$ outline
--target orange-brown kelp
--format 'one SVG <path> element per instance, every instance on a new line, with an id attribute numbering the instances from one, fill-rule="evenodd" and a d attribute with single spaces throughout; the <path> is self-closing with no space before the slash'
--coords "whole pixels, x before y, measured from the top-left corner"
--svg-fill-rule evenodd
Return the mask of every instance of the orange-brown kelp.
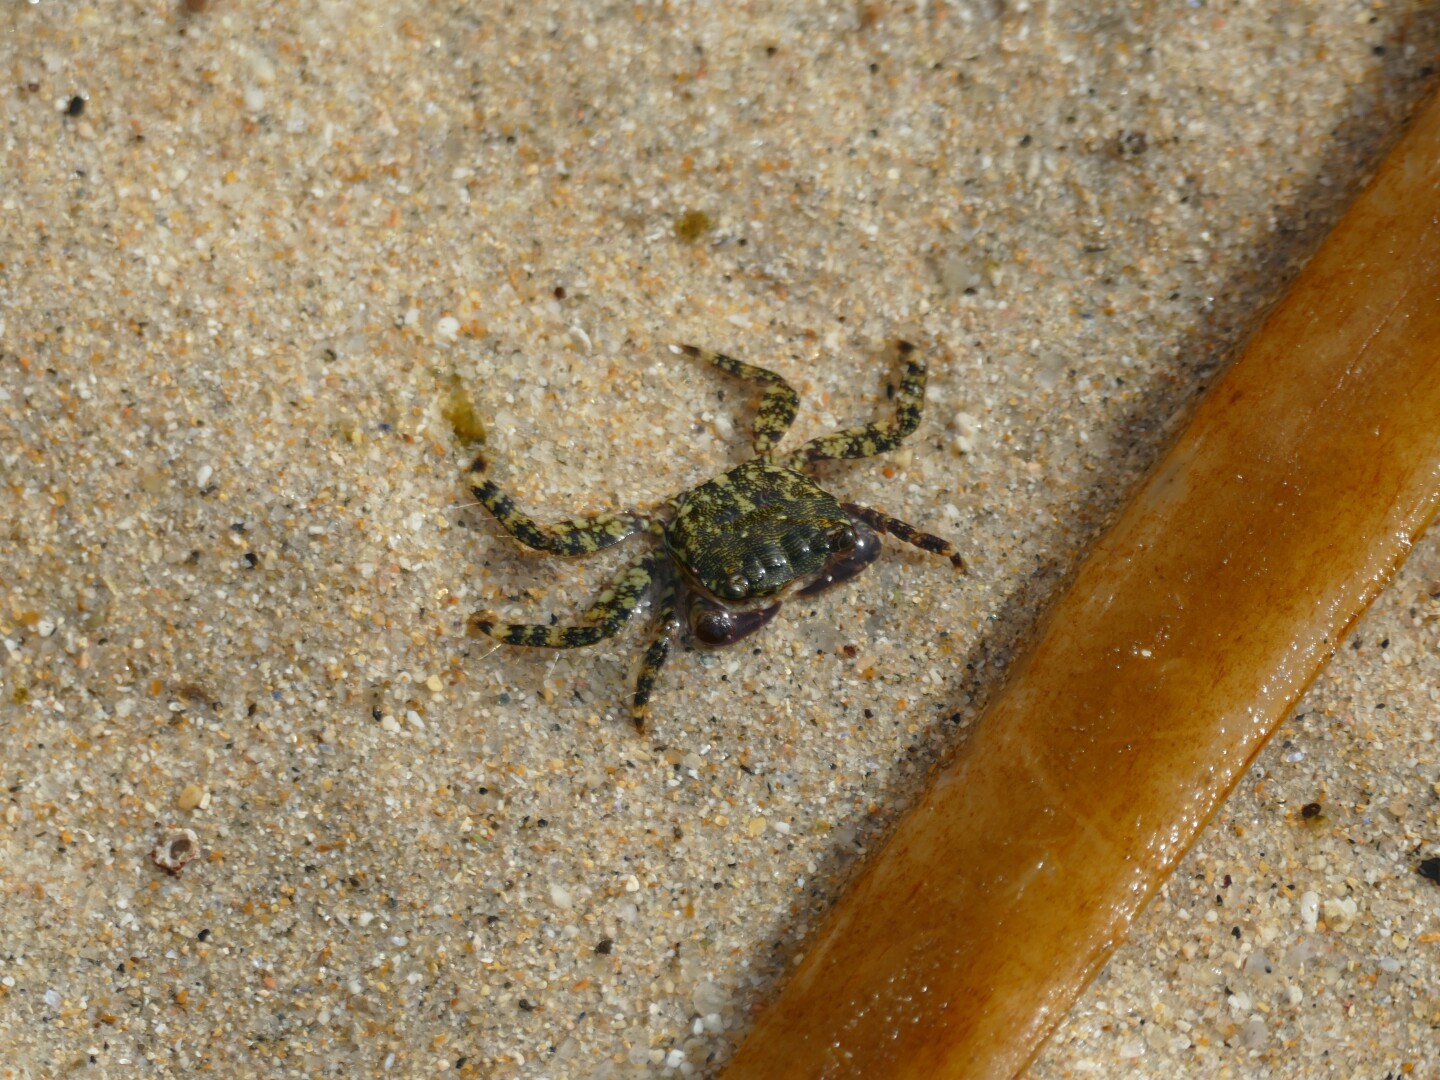
<path id="1" fill-rule="evenodd" d="M 1047 617 L 1037 642 L 979 723 L 974 735 L 819 929 L 792 981 L 765 1011 L 726 1073 L 728 1079 L 1010 1077 L 1022 1070 L 1336 646 L 1397 567 L 1436 510 L 1440 471 L 1440 107 L 1431 102 L 1220 382 Z"/>

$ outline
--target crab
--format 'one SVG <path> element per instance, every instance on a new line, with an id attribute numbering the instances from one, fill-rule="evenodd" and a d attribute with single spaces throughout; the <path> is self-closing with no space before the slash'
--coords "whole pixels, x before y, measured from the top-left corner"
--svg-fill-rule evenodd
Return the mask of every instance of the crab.
<path id="1" fill-rule="evenodd" d="M 947 559 L 962 573 L 965 561 L 950 543 L 873 508 L 838 500 L 801 471 L 814 462 L 874 456 L 895 449 L 921 422 L 927 368 L 912 344 L 899 341 L 895 348 L 904 367 L 892 418 L 817 437 L 784 454 L 776 448 L 796 415 L 800 398 L 779 374 L 690 344 L 670 347 L 764 389 L 753 426 L 754 457 L 744 463 L 647 511 L 604 513 L 542 526 L 527 516 L 488 477 L 488 463 L 481 454 L 469 468 L 473 495 L 511 536 L 524 546 L 561 557 L 585 556 L 610 547 L 638 534 L 649 538 L 649 548 L 619 572 L 575 625 L 507 624 L 486 610 L 471 615 L 471 630 L 508 645 L 564 649 L 594 645 L 617 634 L 649 597 L 654 599 L 654 624 L 635 684 L 630 716 L 637 730 L 643 730 L 658 676 L 684 623 L 693 642 L 714 648 L 744 640 L 769 623 L 788 597 L 811 595 L 853 578 L 879 557 L 882 533 Z"/>

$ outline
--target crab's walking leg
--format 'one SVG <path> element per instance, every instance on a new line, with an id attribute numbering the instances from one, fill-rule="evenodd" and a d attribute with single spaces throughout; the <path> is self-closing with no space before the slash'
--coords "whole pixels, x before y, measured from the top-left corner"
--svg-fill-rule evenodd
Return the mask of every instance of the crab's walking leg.
<path id="1" fill-rule="evenodd" d="M 893 450 L 918 426 L 922 413 L 927 370 L 912 344 L 898 341 L 897 350 L 906 367 L 895 399 L 896 411 L 893 420 L 874 422 L 813 439 L 778 460 L 777 464 L 798 469 L 808 462 L 825 460 L 867 457 Z"/>
<path id="2" fill-rule="evenodd" d="M 966 567 L 962 556 L 950 543 L 939 537 L 921 530 L 875 509 L 852 503 L 842 503 L 843 508 L 854 517 L 859 519 L 878 532 L 887 533 L 905 542 L 928 552 L 944 556 L 949 559 L 955 568 L 965 573 Z"/>
<path id="3" fill-rule="evenodd" d="M 552 648 L 572 648 L 592 645 L 616 634 L 632 616 L 652 582 L 661 553 L 653 549 L 622 569 L 581 618 L 583 625 L 510 624 L 498 622 L 492 612 L 480 611 L 470 617 L 471 628 L 506 644 Z"/>
<path id="4" fill-rule="evenodd" d="M 754 448 L 757 455 L 767 455 L 788 430 L 796 415 L 799 400 L 796 391 L 779 375 L 767 369 L 745 363 L 725 355 L 691 345 L 675 345 L 672 349 L 706 361 L 726 372 L 752 382 L 760 383 L 765 387 L 754 425 Z"/>
<path id="5" fill-rule="evenodd" d="M 649 703 L 656 680 L 669 655 L 680 625 L 676 610 L 677 585 L 675 572 L 668 566 L 662 565 L 659 571 L 660 583 L 657 591 L 655 625 L 636 680 L 632 709 L 632 720 L 637 731 L 643 730 L 649 711 Z"/>
<path id="6" fill-rule="evenodd" d="M 477 499 L 516 540 L 529 547 L 561 556 L 575 556 L 589 554 L 606 548 L 625 539 L 639 529 L 643 523 L 631 514 L 603 514 L 573 519 L 549 525 L 539 524 L 521 512 L 511 498 L 486 477 L 487 464 L 483 456 L 477 456 L 470 469 L 472 491 Z"/>

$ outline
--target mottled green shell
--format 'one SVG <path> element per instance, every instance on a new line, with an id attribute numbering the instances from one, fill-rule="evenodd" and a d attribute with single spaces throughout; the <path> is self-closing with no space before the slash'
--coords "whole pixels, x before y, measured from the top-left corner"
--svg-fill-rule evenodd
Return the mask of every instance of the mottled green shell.
<path id="1" fill-rule="evenodd" d="M 689 579 L 716 599 L 732 604 L 772 596 L 796 580 L 809 578 L 824 568 L 831 555 L 854 547 L 855 533 L 849 516 L 837 500 L 797 471 L 754 459 L 688 492 L 678 504 L 677 513 L 664 532 L 667 550 Z"/>

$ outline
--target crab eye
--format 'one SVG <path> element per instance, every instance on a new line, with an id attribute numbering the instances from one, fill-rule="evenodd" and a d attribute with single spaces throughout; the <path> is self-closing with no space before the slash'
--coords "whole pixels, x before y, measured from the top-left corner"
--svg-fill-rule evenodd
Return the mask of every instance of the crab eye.
<path id="1" fill-rule="evenodd" d="M 847 523 L 836 528 L 830 535 L 831 552 L 842 552 L 852 550 L 857 544 L 857 533 L 851 524 Z"/>
<path id="2" fill-rule="evenodd" d="M 744 573 L 736 572 L 728 577 L 721 586 L 720 591 L 726 598 L 733 600 L 743 600 L 748 594 L 750 584 Z"/>

